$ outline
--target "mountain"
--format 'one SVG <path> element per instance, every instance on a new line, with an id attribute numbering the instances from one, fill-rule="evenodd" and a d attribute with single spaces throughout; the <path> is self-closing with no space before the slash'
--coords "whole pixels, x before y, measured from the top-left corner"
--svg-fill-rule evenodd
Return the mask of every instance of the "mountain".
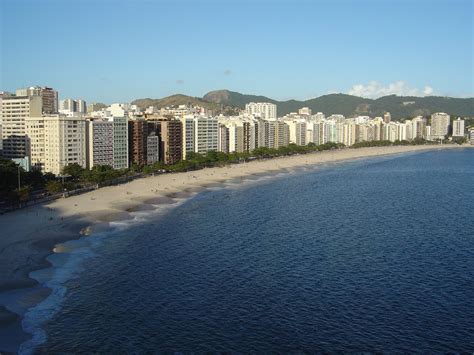
<path id="1" fill-rule="evenodd" d="M 428 115 L 435 112 L 446 112 L 452 115 L 459 116 L 474 116 L 474 98 L 457 98 L 433 96 L 425 97 L 400 96 L 392 95 L 379 98 L 374 100 L 345 94 L 330 94 L 303 101 L 294 100 L 282 101 L 274 100 L 264 96 L 248 95 L 243 94 L 226 90 L 218 90 L 207 93 L 203 98 L 204 100 L 229 106 L 233 106 L 244 108 L 246 103 L 253 102 L 270 102 L 277 105 L 278 115 L 281 116 L 291 112 L 295 112 L 302 107 L 307 107 L 311 108 L 313 112 L 322 112 L 327 115 L 340 113 L 346 116 L 359 115 L 380 116 L 387 111 L 391 113 L 392 118 L 398 120 L 404 118 L 420 115 Z"/>
<path id="2" fill-rule="evenodd" d="M 425 97 L 403 96 L 390 95 L 376 99 L 370 99 L 344 94 L 330 94 L 303 101 L 294 100 L 278 101 L 264 96 L 254 95 L 247 95 L 227 90 L 219 90 L 209 92 L 201 98 L 178 94 L 159 99 L 144 98 L 135 100 L 131 104 L 137 104 L 142 110 L 152 105 L 158 108 L 188 104 L 201 106 L 219 113 L 235 114 L 235 108 L 244 108 L 248 102 L 269 102 L 277 105 L 278 115 L 282 116 L 291 112 L 297 112 L 299 108 L 308 107 L 315 113 L 322 112 L 327 115 L 336 114 L 342 114 L 348 117 L 355 115 L 382 116 L 384 112 L 390 112 L 393 119 L 397 120 L 420 115 L 429 115 L 435 112 L 445 112 L 453 116 L 474 117 L 474 98 L 457 98 L 433 96 Z"/>
<path id="3" fill-rule="evenodd" d="M 203 96 L 204 100 L 208 101 L 236 107 L 244 108 L 247 103 L 252 102 L 268 102 L 277 104 L 279 102 L 264 96 L 250 95 L 245 95 L 240 93 L 227 90 L 217 90 L 209 92 Z"/>
<path id="4" fill-rule="evenodd" d="M 221 107 L 221 105 L 217 103 L 209 101 L 206 101 L 201 98 L 197 97 L 193 97 L 180 94 L 174 95 L 159 99 L 155 99 L 147 98 L 134 100 L 132 103 L 138 106 L 139 108 L 144 109 L 149 106 L 153 106 L 159 108 L 170 106 L 185 105 L 183 104 L 198 105 L 210 109 L 217 109 Z"/>
<path id="5" fill-rule="evenodd" d="M 145 98 L 132 101 L 132 104 L 136 105 L 143 110 L 150 106 L 153 106 L 157 108 L 161 108 L 170 106 L 189 105 L 196 106 L 200 106 L 213 111 L 216 115 L 222 113 L 229 115 L 233 115 L 238 114 L 238 110 L 233 106 L 232 106 L 202 99 L 204 98 L 194 97 L 180 94 L 176 94 L 164 98 L 158 99 Z"/>

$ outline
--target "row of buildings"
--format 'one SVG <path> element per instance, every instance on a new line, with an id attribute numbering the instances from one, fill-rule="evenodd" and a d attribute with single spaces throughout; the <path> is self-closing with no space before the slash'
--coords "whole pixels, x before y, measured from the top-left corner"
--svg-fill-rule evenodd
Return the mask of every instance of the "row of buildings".
<path id="1" fill-rule="evenodd" d="M 442 139 L 451 132 L 453 136 L 464 136 L 464 121 L 460 119 L 454 120 L 452 126 L 450 116 L 444 113 L 434 113 L 429 120 L 421 116 L 400 122 L 392 121 L 389 112 L 382 117 L 371 118 L 367 116 L 347 118 L 341 115 L 326 116 L 320 112 L 313 114 L 309 108 L 302 108 L 297 112 L 278 118 L 276 105 L 269 103 L 248 103 L 239 116 L 214 116 L 204 108 L 183 106 L 158 109 L 151 107 L 142 112 L 137 106 L 128 104 L 114 104 L 96 111 L 87 109 L 85 101 L 68 99 L 58 102 L 58 93 L 50 87 L 32 87 L 17 90 L 15 94 L 1 93 L 0 98 L 1 115 L 0 121 L 1 150 L 4 157 L 14 160 L 25 168 L 60 174 L 64 166 L 75 163 L 89 169 L 97 165 L 107 165 L 117 169 L 125 169 L 134 164 L 141 166 L 162 162 L 166 164 L 173 164 L 187 158 L 191 152 L 204 154 L 210 151 L 233 152 L 250 152 L 258 147 L 279 148 L 293 143 L 302 146 L 311 143 L 318 145 L 331 142 L 350 146 L 358 142 L 384 140 L 394 141 L 421 138 L 429 140 Z"/>

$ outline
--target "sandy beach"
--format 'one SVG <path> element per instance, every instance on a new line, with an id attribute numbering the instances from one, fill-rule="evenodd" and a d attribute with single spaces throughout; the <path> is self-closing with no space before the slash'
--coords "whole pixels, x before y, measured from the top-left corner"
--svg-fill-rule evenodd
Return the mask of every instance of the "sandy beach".
<path id="1" fill-rule="evenodd" d="M 1 235 L 0 240 L 0 292 L 10 290 L 35 286 L 37 282 L 28 276 L 30 272 L 48 266 L 46 256 L 50 254 L 56 244 L 107 228 L 111 221 L 133 219 L 133 212 L 151 210 L 160 205 L 173 203 L 178 199 L 186 198 L 207 188 L 214 187 L 227 181 L 260 174 L 270 175 L 283 171 L 326 163 L 336 162 L 394 154 L 443 149 L 459 149 L 461 146 L 445 145 L 443 146 L 401 146 L 335 150 L 288 157 L 261 160 L 183 173 L 165 174 L 135 180 L 122 185 L 103 188 L 80 195 L 57 200 L 49 203 L 30 207 L 0 216 Z M 0 328 L 18 321 L 18 317 L 0 305 Z"/>

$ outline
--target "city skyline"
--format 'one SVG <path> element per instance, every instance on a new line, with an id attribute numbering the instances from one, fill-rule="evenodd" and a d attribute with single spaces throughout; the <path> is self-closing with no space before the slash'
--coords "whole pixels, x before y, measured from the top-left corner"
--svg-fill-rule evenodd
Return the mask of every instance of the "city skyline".
<path id="1" fill-rule="evenodd" d="M 312 3 L 307 1 L 289 2 L 285 1 L 229 2 L 223 4 L 213 1 L 198 2 L 140 1 L 134 3 L 75 1 L 44 1 L 40 4 L 26 0 L 2 2 L 2 42 L 1 89 L 8 91 L 33 85 L 44 85 L 57 88 L 62 98 L 78 97 L 90 102 L 126 102 L 145 97 L 159 98 L 178 93 L 199 97 L 212 90 L 225 89 L 250 94 L 264 95 L 278 100 L 293 99 L 301 100 L 337 92 L 372 98 L 392 94 L 420 96 L 428 95 L 473 97 L 472 1 L 386 1 L 380 2 L 366 1 L 355 3 L 345 1 Z M 88 9 L 87 16 L 77 16 L 79 11 Z M 36 16 L 41 5 L 42 17 Z M 30 61 L 35 56 L 39 56 L 41 60 Z M 36 28 L 41 28 L 41 33 L 35 34 Z"/>

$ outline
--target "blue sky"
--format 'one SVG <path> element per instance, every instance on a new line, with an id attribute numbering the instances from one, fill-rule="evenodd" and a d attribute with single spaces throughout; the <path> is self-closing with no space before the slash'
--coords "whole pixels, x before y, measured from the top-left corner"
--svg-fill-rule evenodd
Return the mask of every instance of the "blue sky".
<path id="1" fill-rule="evenodd" d="M 0 0 L 1 50 L 0 90 L 12 91 L 19 87 L 34 85 L 50 86 L 58 89 L 61 97 L 83 98 L 88 101 L 125 102 L 144 97 L 158 98 L 176 93 L 200 96 L 211 90 L 227 89 L 244 93 L 265 95 L 277 99 L 305 99 L 333 92 L 341 92 L 373 97 L 392 93 L 422 95 L 474 96 L 473 42 L 474 38 L 473 0 L 359 0 L 313 1 L 293 0 L 187 1 L 37 0 Z"/>

